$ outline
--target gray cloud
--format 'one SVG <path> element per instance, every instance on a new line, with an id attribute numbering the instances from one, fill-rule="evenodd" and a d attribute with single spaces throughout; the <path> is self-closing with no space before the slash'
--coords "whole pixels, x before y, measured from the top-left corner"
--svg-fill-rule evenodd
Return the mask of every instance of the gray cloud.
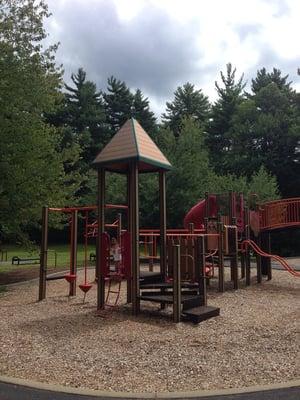
<path id="1" fill-rule="evenodd" d="M 291 10 L 290 9 L 288 4 L 286 0 L 272 0 L 272 4 L 274 8 L 273 15 L 276 17 L 281 17 L 282 15 L 286 15 L 290 13 Z M 270 0 L 263 0 L 265 3 L 270 4 Z"/>
<path id="2" fill-rule="evenodd" d="M 241 24 L 233 26 L 233 28 L 237 33 L 241 41 L 244 41 L 248 36 L 257 35 L 262 30 L 262 26 L 259 24 Z"/>
<path id="3" fill-rule="evenodd" d="M 264 45 L 263 51 L 260 52 L 260 57 L 257 65 L 247 70 L 245 77 L 248 81 L 248 85 L 249 89 L 251 85 L 251 79 L 255 78 L 257 74 L 257 71 L 265 67 L 267 72 L 271 72 L 275 68 L 280 69 L 283 76 L 289 75 L 288 82 L 292 82 L 293 87 L 299 80 L 299 76 L 297 76 L 297 66 L 294 59 L 282 59 L 275 51 L 268 47 Z"/>
<path id="4" fill-rule="evenodd" d="M 159 98 L 167 96 L 176 88 L 177 84 L 182 84 L 182 79 L 187 80 L 195 75 L 196 66 L 199 56 L 199 51 L 196 47 L 195 41 L 196 35 L 196 24 L 181 25 L 161 10 L 154 7 L 146 7 L 133 19 L 128 22 L 119 20 L 114 4 L 110 2 L 103 1 L 94 6 L 92 10 L 82 3 L 65 3 L 53 17 L 62 30 L 59 36 L 61 44 L 58 54 L 58 58 L 64 65 L 67 77 L 81 66 L 88 72 L 89 78 L 95 81 L 101 88 L 105 88 L 108 76 L 113 75 L 127 83 L 131 88 L 141 88 L 149 95 Z"/>
<path id="5" fill-rule="evenodd" d="M 218 63 L 201 66 L 201 60 L 206 50 L 209 46 L 209 38 L 204 38 L 205 42 L 200 47 L 203 52 L 199 51 L 198 20 L 180 23 L 160 8 L 147 5 L 133 18 L 127 21 L 119 19 L 115 4 L 111 1 L 84 2 L 76 0 L 63 2 L 55 0 L 48 0 L 50 9 L 53 13 L 52 22 L 46 28 L 51 34 L 51 41 L 60 41 L 61 45 L 57 54 L 57 61 L 63 63 L 65 70 L 65 80 L 69 82 L 71 73 L 82 67 L 86 70 L 88 79 L 94 81 L 100 89 L 106 90 L 107 78 L 112 75 L 119 79 L 124 80 L 131 89 L 139 88 L 150 98 L 152 106 L 157 114 L 163 112 L 166 101 L 171 99 L 176 88 L 188 81 L 195 84 L 199 87 L 210 84 L 212 94 L 216 75 L 221 70 L 225 71 L 226 65 L 221 54 Z M 265 66 L 269 71 L 273 66 L 282 69 L 284 75 L 295 70 L 295 75 L 291 74 L 291 79 L 296 80 L 296 60 L 288 61 L 281 58 L 279 54 L 270 50 L 268 44 L 259 42 L 261 26 L 257 24 L 243 24 L 232 25 L 232 29 L 238 34 L 241 42 L 247 39 L 249 35 L 255 38 L 261 55 L 259 62 L 242 72 L 237 64 L 238 75 L 245 71 L 245 77 L 250 84 L 251 78 L 256 77 L 256 71 Z M 290 12 L 286 3 L 279 0 L 274 0 L 274 13 L 281 14 Z M 224 41 L 224 50 L 231 44 Z M 222 47 L 222 37 L 220 41 Z"/>

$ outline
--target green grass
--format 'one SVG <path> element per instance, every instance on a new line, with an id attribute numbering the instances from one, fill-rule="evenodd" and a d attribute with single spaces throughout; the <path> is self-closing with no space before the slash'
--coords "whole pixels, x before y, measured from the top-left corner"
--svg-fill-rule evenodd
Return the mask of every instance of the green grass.
<path id="1" fill-rule="evenodd" d="M 21 258 L 26 258 L 39 257 L 39 253 L 40 249 L 38 248 L 32 251 L 27 251 L 29 250 L 24 247 L 10 244 L 8 245 L 2 245 L 2 249 L 7 250 L 7 262 L 0 262 L 0 273 L 5 272 L 12 272 L 17 270 L 35 267 L 39 268 L 39 264 L 32 264 L 12 265 L 11 262 L 13 256 L 17 256 Z M 48 253 L 48 267 L 54 267 L 55 263 L 55 259 L 53 250 L 55 250 L 57 255 L 57 267 L 69 267 L 70 255 L 70 246 L 66 244 L 49 244 L 48 250 L 50 250 Z M 77 259 L 77 266 L 80 267 L 84 265 L 84 244 L 78 244 Z M 89 253 L 95 253 L 95 245 L 88 245 L 87 254 L 88 262 L 89 260 Z M 144 255 L 144 247 L 142 244 L 140 247 L 140 252 L 141 256 Z M 158 250 L 158 256 L 159 254 L 159 247 Z"/>
<path id="2" fill-rule="evenodd" d="M 38 267 L 39 264 L 22 264 L 21 266 L 17 265 L 12 265 L 11 262 L 13 256 L 17 256 L 23 258 L 39 257 L 39 249 L 37 248 L 33 251 L 29 251 L 25 248 L 20 246 L 14 245 L 4 245 L 1 247 L 7 251 L 7 262 L 0 262 L 0 272 L 11 272 L 18 269 L 31 268 L 34 266 Z M 70 249 L 69 245 L 56 244 L 50 244 L 48 250 L 56 250 L 57 258 L 57 267 L 65 266 L 69 267 L 70 253 Z M 83 266 L 84 262 L 84 248 L 83 244 L 78 244 L 77 259 L 77 267 Z M 48 267 L 54 266 L 55 262 L 54 251 L 48 251 Z M 89 245 L 87 251 L 87 256 L 89 261 L 89 253 L 95 253 L 95 245 Z"/>
<path id="3" fill-rule="evenodd" d="M 5 285 L 0 285 L 0 297 L 1 295 L 2 294 L 7 291 L 7 289 Z"/>

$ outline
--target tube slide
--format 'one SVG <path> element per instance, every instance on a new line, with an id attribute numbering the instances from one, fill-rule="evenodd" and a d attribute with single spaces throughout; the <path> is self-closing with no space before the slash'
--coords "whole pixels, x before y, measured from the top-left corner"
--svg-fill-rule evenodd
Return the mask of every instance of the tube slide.
<path id="1" fill-rule="evenodd" d="M 290 266 L 287 263 L 283 258 L 277 255 L 274 255 L 266 253 L 253 241 L 251 240 L 246 240 L 242 242 L 242 248 L 246 249 L 249 245 L 258 255 L 265 257 L 273 259 L 279 262 L 284 268 L 286 270 L 292 275 L 296 277 L 300 277 L 300 272 L 299 272 L 295 270 Z"/>
<path id="2" fill-rule="evenodd" d="M 195 229 L 203 229 L 204 227 L 204 219 L 205 213 L 206 201 L 207 200 L 203 199 L 189 210 L 184 219 L 184 226 L 187 230 L 188 229 L 189 223 L 193 223 Z M 217 215 L 216 196 L 209 196 L 209 216 L 212 217 L 216 217 Z"/>

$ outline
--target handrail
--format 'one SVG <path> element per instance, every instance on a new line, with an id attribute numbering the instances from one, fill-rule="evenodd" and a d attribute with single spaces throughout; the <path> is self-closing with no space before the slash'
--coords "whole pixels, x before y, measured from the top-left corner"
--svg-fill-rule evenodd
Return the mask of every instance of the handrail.
<path id="1" fill-rule="evenodd" d="M 264 204 L 259 208 L 260 226 L 260 230 L 269 230 L 283 228 L 287 227 L 300 226 L 300 198 L 292 198 L 288 199 L 283 199 L 270 202 Z"/>

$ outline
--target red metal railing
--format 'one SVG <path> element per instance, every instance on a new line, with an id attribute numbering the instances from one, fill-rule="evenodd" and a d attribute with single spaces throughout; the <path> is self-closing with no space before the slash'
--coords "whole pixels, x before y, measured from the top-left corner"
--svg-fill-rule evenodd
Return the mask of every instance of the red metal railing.
<path id="1" fill-rule="evenodd" d="M 289 199 L 284 199 L 270 202 L 263 204 L 259 212 L 260 214 L 260 230 L 270 230 L 288 227 L 296 226 L 300 226 L 300 198 L 291 198 Z"/>

